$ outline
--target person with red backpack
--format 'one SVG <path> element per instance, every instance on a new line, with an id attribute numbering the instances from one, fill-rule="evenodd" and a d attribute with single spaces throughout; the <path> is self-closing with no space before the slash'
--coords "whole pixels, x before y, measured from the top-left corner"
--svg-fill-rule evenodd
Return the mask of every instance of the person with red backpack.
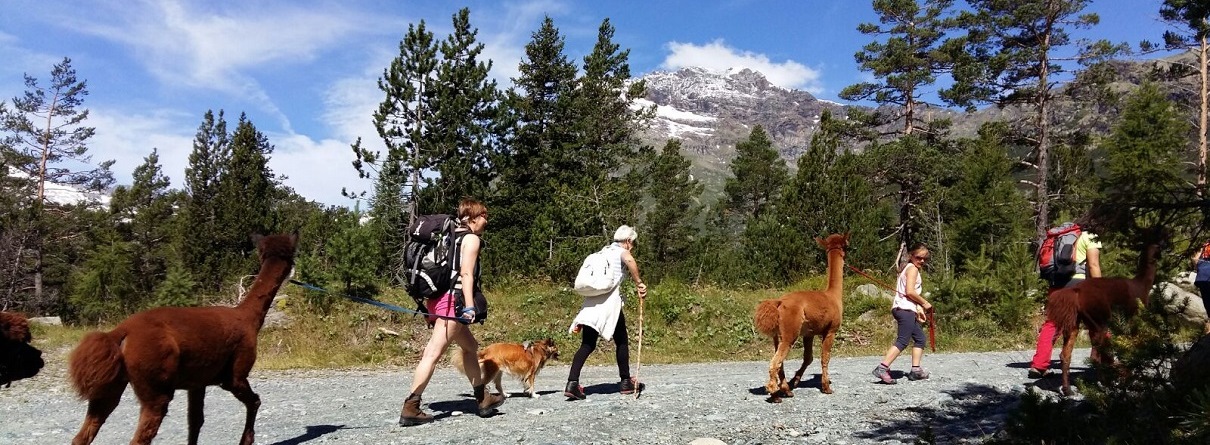
<path id="1" fill-rule="evenodd" d="M 1040 275 L 1049 282 L 1048 294 L 1060 289 L 1073 286 L 1089 277 L 1101 277 L 1099 254 L 1102 246 L 1094 234 L 1079 224 L 1068 222 L 1047 231 L 1047 235 L 1040 244 L 1039 257 Z M 1039 379 L 1048 375 L 1054 342 L 1059 334 L 1057 326 L 1047 319 L 1040 328 L 1033 357 L 1028 374 L 1029 378 Z"/>

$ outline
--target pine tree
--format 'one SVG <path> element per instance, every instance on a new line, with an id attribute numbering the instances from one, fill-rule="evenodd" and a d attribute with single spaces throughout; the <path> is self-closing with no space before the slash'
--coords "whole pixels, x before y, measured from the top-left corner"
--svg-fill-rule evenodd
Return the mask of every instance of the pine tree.
<path id="1" fill-rule="evenodd" d="M 761 126 L 756 125 L 747 139 L 736 144 L 736 156 L 731 163 L 731 177 L 727 179 L 724 188 L 727 212 L 734 218 L 738 218 L 741 226 L 760 217 L 773 206 L 776 198 L 781 194 L 782 188 L 788 179 L 788 167 L 780 157 L 769 136 Z"/>
<path id="2" fill-rule="evenodd" d="M 69 299 L 78 311 L 81 318 L 88 320 L 97 320 L 108 317 L 115 317 L 130 313 L 140 308 L 140 301 L 130 297 L 137 294 L 129 244 L 115 241 L 98 245 L 90 252 L 77 272 L 73 274 L 70 290 Z"/>
<path id="3" fill-rule="evenodd" d="M 12 300 L 18 275 L 31 275 L 32 299 L 40 302 L 43 297 L 43 275 L 45 267 L 45 240 L 59 238 L 61 234 L 48 234 L 48 227 L 57 225 L 52 219 L 55 215 L 47 212 L 46 187 L 48 183 L 77 186 L 86 190 L 99 191 L 111 185 L 113 180 L 110 168 L 114 161 L 103 161 L 90 170 L 80 170 L 80 166 L 92 165 L 87 143 L 96 129 L 82 125 L 89 115 L 88 109 L 80 109 L 88 92 L 86 81 L 78 80 L 68 57 L 52 68 L 50 86 L 40 86 L 36 78 L 26 74 L 24 96 L 12 98 L 12 110 L 0 103 L 0 164 L 4 164 L 9 174 L 14 170 L 30 181 L 24 184 L 5 175 L 7 189 L 23 194 L 36 190 L 31 198 L 26 219 L 16 226 L 28 230 L 17 248 L 20 253 L 12 255 L 18 270 L 11 273 L 7 300 Z"/>
<path id="4" fill-rule="evenodd" d="M 231 155 L 230 140 L 222 110 L 216 115 L 209 109 L 205 114 L 193 141 L 193 146 L 185 172 L 185 187 L 188 197 L 177 231 L 178 250 L 182 264 L 191 271 L 202 292 L 217 292 L 222 286 L 222 259 L 219 254 L 222 250 L 220 246 L 219 207 L 220 179 L 224 174 Z"/>
<path id="5" fill-rule="evenodd" d="M 1029 221 L 1023 217 L 1029 206 L 1021 192 L 1016 189 L 1013 174 L 1014 163 L 1007 154 L 1009 150 L 1004 145 L 1010 140 L 1006 124 L 984 124 L 977 138 L 962 142 L 962 150 L 954 165 L 959 171 L 959 180 L 946 188 L 941 210 L 948 220 L 947 233 L 949 256 L 960 274 L 968 261 L 979 257 L 982 251 L 992 262 L 999 261 L 1019 239 L 1030 239 Z"/>
<path id="6" fill-rule="evenodd" d="M 947 59 L 939 49 L 948 26 L 945 15 L 952 6 L 954 0 L 925 0 L 923 6 L 915 0 L 873 0 L 873 7 L 885 27 L 872 23 L 863 23 L 856 28 L 864 35 L 887 35 L 885 42 L 876 41 L 868 44 L 854 56 L 861 70 L 872 73 L 878 82 L 863 82 L 846 87 L 838 94 L 841 98 L 852 101 L 872 100 L 881 105 L 895 105 L 894 116 L 879 116 L 880 111 L 876 110 L 872 125 L 879 126 L 886 123 L 902 121 L 902 134 L 909 135 L 928 126 L 917 123 L 924 120 L 918 116 L 919 108 L 924 105 L 922 89 L 934 83 L 939 73 L 948 69 Z"/>
<path id="7" fill-rule="evenodd" d="M 1168 50 L 1181 49 L 1196 52 L 1197 56 L 1196 64 L 1192 66 L 1180 65 L 1183 69 L 1176 71 L 1178 75 L 1190 72 L 1198 75 L 1198 110 L 1197 139 L 1198 160 L 1195 179 L 1202 197 L 1206 195 L 1206 166 L 1208 139 L 1210 135 L 1210 65 L 1208 38 L 1210 34 L 1210 4 L 1204 1 L 1192 0 L 1164 0 L 1159 12 L 1162 20 L 1171 25 L 1182 27 L 1187 32 L 1181 33 L 1170 30 L 1163 34 L 1164 48 Z M 1144 41 L 1143 46 L 1145 50 L 1152 49 L 1152 44 Z"/>
<path id="8" fill-rule="evenodd" d="M 647 192 L 653 202 L 643 225 L 644 240 L 639 246 L 651 254 L 648 261 L 654 266 L 644 268 L 644 276 L 650 281 L 674 273 L 687 258 L 696 232 L 694 225 L 702 208 L 697 203 L 704 186 L 692 176 L 691 162 L 680 153 L 681 143 L 679 139 L 670 139 L 655 158 L 648 172 Z"/>
<path id="9" fill-rule="evenodd" d="M 560 179 L 575 173 L 577 167 L 570 164 L 568 152 L 577 139 L 574 130 L 574 104 L 577 87 L 576 66 L 564 55 L 564 39 L 550 18 L 546 17 L 525 48 L 526 54 L 519 66 L 520 77 L 513 79 L 514 88 L 507 92 L 506 101 L 511 126 L 508 142 L 496 160 L 501 169 L 496 208 L 498 212 L 493 213 L 493 233 L 510 252 L 486 256 L 486 261 L 523 274 L 531 274 L 541 271 L 548 275 L 554 272 L 539 268 L 553 259 L 556 244 L 566 240 L 565 235 L 559 232 L 562 219 L 570 216 L 551 199 L 559 195 Z"/>
<path id="10" fill-rule="evenodd" d="M 421 176 L 421 171 L 433 167 L 433 161 L 440 152 L 435 140 L 428 138 L 433 133 L 435 106 L 433 102 L 436 94 L 433 79 L 437 72 L 439 47 L 432 32 L 427 30 L 425 21 L 410 26 L 399 46 L 399 54 L 378 80 L 378 87 L 385 93 L 385 97 L 374 114 L 374 125 L 387 150 L 386 158 L 361 146 L 360 140 L 352 147 L 357 159 L 354 164 L 363 178 L 376 175 L 370 213 L 374 222 L 375 242 L 382 247 L 387 267 L 394 278 L 401 277 L 404 266 L 402 261 L 406 240 L 406 229 L 416 215 L 442 209 L 441 203 L 420 202 L 420 191 L 426 180 Z"/>
<path id="11" fill-rule="evenodd" d="M 891 143 L 875 144 L 868 149 L 868 156 L 872 161 L 871 178 L 891 196 L 898 211 L 898 219 L 894 232 L 898 234 L 900 256 L 912 244 L 925 241 L 935 250 L 939 245 L 927 242 L 938 238 L 930 235 L 927 227 L 934 223 L 934 218 L 927 213 L 933 208 L 944 171 L 936 167 L 943 164 L 949 155 L 943 147 L 937 147 L 916 136 L 905 136 Z"/>
<path id="12" fill-rule="evenodd" d="M 476 41 L 478 30 L 471 28 L 468 9 L 464 8 L 453 16 L 453 32 L 440 45 L 441 61 L 437 68 L 434 98 L 433 132 L 429 137 L 435 141 L 437 153 L 433 155 L 438 177 L 432 201 L 449 207 L 463 197 L 476 197 L 482 200 L 488 199 L 489 183 L 498 175 L 491 159 L 500 149 L 502 126 L 498 121 L 501 94 L 497 91 L 496 82 L 488 77 L 492 62 L 480 60 L 484 45 Z"/>
<path id="13" fill-rule="evenodd" d="M 1053 196 L 1049 187 L 1054 114 L 1053 105 L 1056 85 L 1070 70 L 1058 62 L 1062 60 L 1074 60 L 1087 67 L 1111 56 L 1121 49 L 1103 40 L 1077 46 L 1073 55 L 1070 51 L 1074 45 L 1067 30 L 1088 28 L 1100 22 L 1096 15 L 1082 13 L 1091 0 L 969 0 L 972 10 L 959 14 L 959 22 L 967 31 L 966 35 L 948 44 L 955 66 L 953 70 L 954 85 L 939 92 L 942 98 L 956 105 L 972 108 L 978 103 L 993 103 L 1001 106 L 1020 104 L 1032 108 L 1027 126 L 1029 137 L 1034 143 L 1028 160 L 1038 172 L 1034 181 L 1035 231 L 1039 239 L 1049 226 Z"/>
<path id="14" fill-rule="evenodd" d="M 1181 148 L 1186 141 L 1189 128 L 1184 118 L 1154 84 L 1146 84 L 1131 96 L 1113 133 L 1100 144 L 1106 154 L 1099 186 L 1102 197 L 1096 205 L 1107 229 L 1123 234 L 1137 234 L 1140 228 L 1155 225 L 1174 227 L 1187 226 L 1188 221 L 1172 225 L 1190 210 L 1200 211 L 1196 191 L 1188 186 L 1190 182 L 1181 173 Z"/>
<path id="15" fill-rule="evenodd" d="M 333 276 L 347 294 L 354 295 L 363 295 L 373 288 L 377 275 L 372 266 L 372 258 L 379 255 L 377 248 L 372 239 L 372 232 L 360 223 L 363 213 L 356 207 L 352 212 L 342 215 L 337 219 L 341 227 L 328 241 L 328 252 L 332 260 Z"/>
<path id="16" fill-rule="evenodd" d="M 250 240 L 251 234 L 267 234 L 271 223 L 275 192 L 275 177 L 267 165 L 274 148 L 267 139 L 242 113 L 230 141 L 230 155 L 219 179 L 218 190 L 217 224 L 220 254 L 224 257 L 222 270 L 223 274 L 242 273 L 255 269 L 254 246 Z"/>
<path id="17" fill-rule="evenodd" d="M 114 191 L 111 203 L 111 212 L 117 220 L 124 241 L 131 243 L 134 256 L 133 260 L 137 279 L 136 287 L 139 293 L 145 295 L 151 294 L 156 284 L 164 277 L 169 259 L 174 211 L 177 202 L 169 191 L 170 179 L 162 173 L 158 160 L 158 150 L 153 150 L 133 172 L 133 183 L 129 186 L 118 186 Z"/>
<path id="18" fill-rule="evenodd" d="M 176 307 L 196 305 L 202 303 L 194 293 L 197 286 L 188 270 L 178 261 L 174 261 L 169 265 L 164 279 L 157 284 L 154 293 L 154 306 L 172 306 Z"/>

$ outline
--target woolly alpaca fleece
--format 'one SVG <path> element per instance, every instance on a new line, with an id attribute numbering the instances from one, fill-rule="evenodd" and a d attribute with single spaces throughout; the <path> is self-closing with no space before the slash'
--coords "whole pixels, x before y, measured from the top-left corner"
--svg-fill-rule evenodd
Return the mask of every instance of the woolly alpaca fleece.
<path id="1" fill-rule="evenodd" d="M 0 312 L 0 386 L 10 385 L 14 381 L 32 377 L 38 373 L 44 365 L 41 351 L 30 345 L 32 338 L 26 318 L 18 314 L 7 312 Z"/>

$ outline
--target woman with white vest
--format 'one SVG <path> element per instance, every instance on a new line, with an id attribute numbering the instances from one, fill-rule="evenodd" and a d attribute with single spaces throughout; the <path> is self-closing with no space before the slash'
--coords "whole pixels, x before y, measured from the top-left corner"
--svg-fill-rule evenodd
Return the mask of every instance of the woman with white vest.
<path id="1" fill-rule="evenodd" d="M 598 339 L 602 337 L 614 339 L 616 349 L 616 358 L 620 376 L 619 391 L 623 394 L 631 394 L 644 388 L 641 384 L 637 387 L 630 375 L 628 341 L 621 292 L 620 279 L 617 286 L 610 292 L 596 297 L 586 297 L 581 310 L 574 319 L 568 332 L 581 334 L 582 342 L 573 359 L 564 395 L 570 400 L 582 400 L 586 398 L 582 387 L 579 383 L 580 372 L 588 356 L 595 350 Z M 631 253 L 638 235 L 633 228 L 623 224 L 615 232 L 612 243 L 604 249 L 608 254 L 611 273 L 621 276 L 624 264 L 629 274 L 635 281 L 639 299 L 645 298 L 648 289 L 640 276 L 638 266 Z"/>

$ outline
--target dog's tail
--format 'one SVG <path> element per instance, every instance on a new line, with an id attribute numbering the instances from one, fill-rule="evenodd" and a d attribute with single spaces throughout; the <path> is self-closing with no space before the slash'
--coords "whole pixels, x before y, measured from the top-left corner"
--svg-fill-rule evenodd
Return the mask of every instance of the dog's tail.
<path id="1" fill-rule="evenodd" d="M 126 378 L 121 349 L 121 342 L 126 333 L 115 330 L 110 332 L 93 332 L 86 335 L 69 357 L 69 378 L 81 400 L 93 400 L 114 390 L 117 385 L 124 389 L 126 382 Z"/>
<path id="2" fill-rule="evenodd" d="M 754 324 L 758 332 L 767 337 L 775 338 L 779 332 L 779 308 L 781 304 L 779 299 L 762 300 L 756 308 L 754 315 Z"/>

